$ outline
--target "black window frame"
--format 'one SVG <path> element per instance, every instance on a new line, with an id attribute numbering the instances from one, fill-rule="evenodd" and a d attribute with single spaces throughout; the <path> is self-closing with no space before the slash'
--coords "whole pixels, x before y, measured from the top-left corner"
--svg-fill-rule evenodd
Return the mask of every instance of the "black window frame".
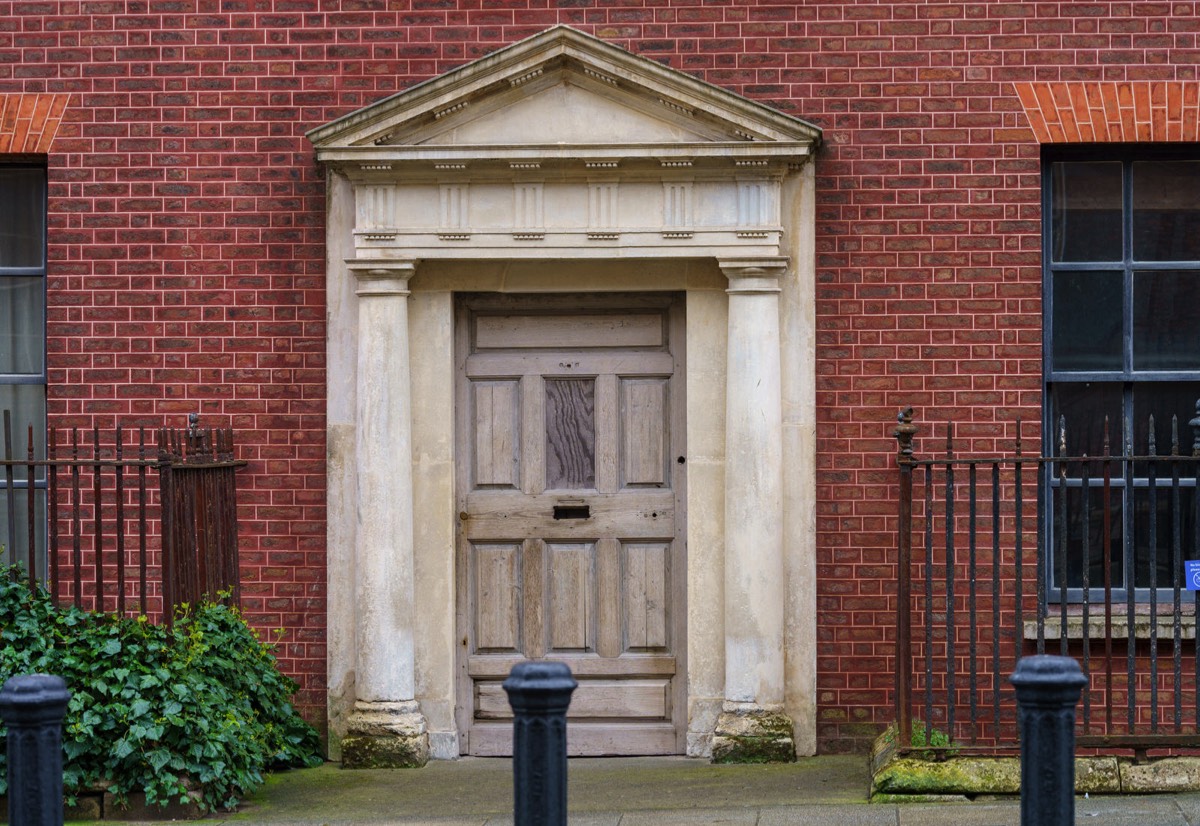
<path id="1" fill-rule="evenodd" d="M 15 277 L 36 277 L 41 279 L 41 372 L 0 373 L 0 386 L 35 386 L 41 389 L 41 422 L 12 422 L 12 447 L 14 458 L 24 458 L 27 438 L 24 425 L 34 426 L 35 458 L 44 460 L 47 425 L 48 352 L 47 337 L 49 309 L 48 298 L 49 171 L 45 160 L 18 157 L 0 158 L 0 169 L 34 169 L 42 172 L 41 207 L 41 266 L 0 266 L 0 279 Z M 33 486 L 37 494 L 36 509 L 41 516 L 36 527 L 37 559 L 39 570 L 33 573 L 40 578 L 46 577 L 48 561 L 46 545 L 46 511 L 47 481 L 43 470 L 35 475 Z M 14 528 L 11 524 L 0 538 L 0 564 L 27 563 L 27 556 L 14 548 Z M 6 474 L 0 468 L 0 509 L 9 512 L 11 496 Z M 29 484 L 18 469 L 14 469 L 12 493 L 28 490 Z M 4 438 L 3 422 L 0 418 L 0 440 Z M 4 443 L 0 442 L 0 458 L 3 458 Z M 4 413 L 0 404 L 0 417 Z"/>
<path id="2" fill-rule="evenodd" d="M 1138 384 L 1175 382 L 1200 384 L 1200 353 L 1191 369 L 1136 369 L 1134 361 L 1134 273 L 1157 271 L 1195 271 L 1200 278 L 1200 260 L 1147 261 L 1134 259 L 1133 164 L 1141 161 L 1200 161 L 1200 145 L 1109 144 L 1101 145 L 1043 147 L 1042 160 L 1043 378 L 1043 456 L 1079 456 L 1079 450 L 1070 443 L 1071 422 L 1067 421 L 1068 439 L 1065 455 L 1060 446 L 1060 411 L 1055 409 L 1055 389 L 1070 384 L 1100 383 L 1120 386 L 1120 421 L 1110 421 L 1111 455 L 1144 454 L 1147 445 L 1135 443 L 1135 432 L 1141 424 L 1135 419 L 1134 398 Z M 1055 164 L 1074 162 L 1119 162 L 1121 166 L 1121 260 L 1054 261 L 1055 223 L 1054 203 Z M 1121 273 L 1121 368 L 1117 370 L 1087 369 L 1054 369 L 1055 273 L 1117 271 Z M 1114 546 L 1121 550 L 1121 581 L 1118 585 L 1115 575 L 1110 597 L 1113 603 L 1130 601 L 1125 578 L 1134 570 L 1134 602 L 1151 601 L 1151 587 L 1136 584 L 1141 561 L 1136 543 L 1138 526 L 1132 524 L 1138 504 L 1131 505 L 1125 490 L 1132 485 L 1135 492 L 1149 487 L 1149 476 L 1114 463 L 1113 497 L 1120 497 L 1119 525 L 1113 525 Z M 1048 551 L 1044 557 L 1047 602 L 1084 602 L 1083 588 L 1075 584 L 1063 590 L 1057 581 L 1058 555 L 1055 518 L 1061 484 L 1055 462 L 1043 465 L 1041 538 Z M 1194 436 L 1186 417 L 1178 422 L 1179 453 L 1190 456 Z M 1193 465 L 1181 463 L 1180 485 L 1190 498 L 1197 495 Z M 1172 598 L 1172 580 L 1159 577 L 1155 597 L 1159 602 Z M 1089 479 L 1093 509 L 1100 500 L 1102 476 L 1093 470 Z M 1102 602 L 1105 590 L 1093 577 L 1089 583 L 1088 602 Z M 1158 471 L 1156 486 L 1162 491 L 1172 482 L 1164 467 Z M 1158 455 L 1168 454 L 1172 446 L 1160 437 L 1155 449 Z M 1067 477 L 1068 488 L 1082 488 L 1083 478 L 1078 474 Z M 1184 559 L 1190 557 L 1190 537 L 1184 536 Z M 1155 429 L 1161 432 L 1165 424 L 1156 420 Z"/>

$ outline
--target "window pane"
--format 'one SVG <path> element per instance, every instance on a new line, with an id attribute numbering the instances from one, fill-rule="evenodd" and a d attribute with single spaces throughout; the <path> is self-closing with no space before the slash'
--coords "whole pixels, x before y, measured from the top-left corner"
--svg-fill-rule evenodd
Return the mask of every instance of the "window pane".
<path id="1" fill-rule="evenodd" d="M 1123 365 L 1122 338 L 1123 278 L 1121 272 L 1057 272 L 1053 274 L 1052 370 L 1121 370 Z"/>
<path id="2" fill-rule="evenodd" d="M 1159 369 L 1200 370 L 1200 272 L 1176 271 L 1140 271 L 1134 273 L 1133 300 L 1133 367 L 1138 370 Z"/>
<path id="3" fill-rule="evenodd" d="M 1053 424 L 1052 455 L 1062 455 L 1059 446 L 1059 417 L 1066 417 L 1066 456 L 1100 456 L 1107 455 L 1104 449 L 1106 422 L 1112 452 L 1119 453 L 1121 445 L 1122 401 L 1122 385 L 1118 383 L 1057 383 L 1050 388 Z"/>
<path id="4" fill-rule="evenodd" d="M 1155 580 L 1151 580 L 1150 518 L 1152 497 L 1148 487 L 1136 488 L 1134 500 L 1134 543 L 1136 587 L 1165 589 L 1173 586 L 1174 555 L 1173 524 L 1175 510 L 1170 482 L 1170 467 L 1163 462 L 1159 467 L 1160 483 L 1157 487 L 1153 505 L 1156 512 L 1154 562 Z M 1194 488 L 1181 487 L 1179 491 L 1179 557 L 1181 561 L 1194 557 L 1191 544 L 1194 533 Z M 1181 587 L 1186 587 L 1180 563 Z M 1165 475 L 1167 484 L 1162 484 Z"/>
<path id="5" fill-rule="evenodd" d="M 1086 561 L 1089 591 L 1102 590 L 1105 586 L 1104 576 L 1105 496 L 1103 486 L 1089 485 L 1085 501 L 1084 490 L 1080 487 L 1069 487 L 1066 492 L 1067 584 L 1071 589 L 1083 587 L 1085 522 L 1087 530 L 1087 549 Z M 1124 587 L 1121 534 L 1123 500 L 1123 490 L 1119 487 L 1111 487 L 1108 494 L 1109 508 L 1108 514 L 1109 549 L 1108 556 L 1111 574 L 1111 588 Z M 1057 556 L 1050 577 L 1051 589 L 1060 588 L 1060 575 Z M 1089 476 L 1093 481 L 1102 478 L 1103 471 L 1101 463 L 1090 463 Z M 1054 487 L 1052 513 L 1060 507 L 1059 488 Z M 1051 527 L 1054 543 L 1059 539 L 1059 525 L 1055 521 Z M 1071 474 L 1078 475 L 1080 468 L 1074 467 Z"/>
<path id="6" fill-rule="evenodd" d="M 43 373 L 44 327 L 44 280 L 40 277 L 0 277 L 0 374 L 9 373 L 39 374 Z"/>
<path id="7" fill-rule="evenodd" d="M 45 171 L 40 169 L 0 166 L 0 267 L 40 267 L 44 266 L 45 188 Z"/>
<path id="8" fill-rule="evenodd" d="M 546 489 L 595 489 L 595 442 L 594 409 L 595 382 L 591 379 L 567 379 L 563 380 L 546 380 L 545 385 L 546 437 Z"/>
<path id="9" fill-rule="evenodd" d="M 1052 200 L 1053 261 L 1118 261 L 1122 259 L 1122 165 L 1114 162 L 1073 162 L 1053 164 Z"/>
<path id="10" fill-rule="evenodd" d="M 1132 169 L 1133 233 L 1133 256 L 1135 260 L 1158 261 L 1200 260 L 1200 211 L 1197 207 L 1197 194 L 1200 190 L 1200 162 L 1192 161 L 1133 162 Z"/>
<path id="11" fill-rule="evenodd" d="M 24 488 L 12 490 L 11 502 L 2 477 L 0 477 L 0 564 L 9 565 L 20 563 L 27 572 L 29 565 L 29 541 L 28 490 Z M 34 490 L 34 571 L 36 576 L 44 579 L 46 575 L 46 514 L 45 510 L 46 490 Z M 12 509 L 11 515 L 9 511 L 10 504 Z"/>
<path id="12" fill-rule="evenodd" d="M 1158 456 L 1171 453 L 1172 417 L 1177 417 L 1181 454 L 1190 455 L 1194 434 L 1188 423 L 1197 413 L 1197 401 L 1200 397 L 1200 382 L 1140 382 L 1133 385 L 1133 428 L 1134 448 L 1136 453 L 1148 453 L 1149 431 L 1149 418 L 1154 415 L 1156 450 Z M 1140 466 L 1135 472 L 1141 477 L 1146 473 Z"/>
<path id="13" fill-rule="evenodd" d="M 3 411 L 10 410 L 14 458 L 23 458 L 27 457 L 28 437 L 28 426 L 33 425 L 35 457 L 40 459 L 45 457 L 45 386 L 40 384 L 0 384 L 0 456 L 3 450 Z M 4 483 L 0 474 L 0 486 Z"/>

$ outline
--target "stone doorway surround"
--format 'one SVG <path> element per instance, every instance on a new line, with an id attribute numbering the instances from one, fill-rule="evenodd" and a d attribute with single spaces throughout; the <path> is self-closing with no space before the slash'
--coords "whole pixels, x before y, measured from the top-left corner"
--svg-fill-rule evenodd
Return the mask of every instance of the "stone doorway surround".
<path id="1" fill-rule="evenodd" d="M 814 170 L 818 128 L 560 25 L 307 133 L 327 171 L 328 418 L 328 674 L 331 756 L 350 765 L 412 765 L 461 753 L 455 721 L 458 630 L 455 623 L 454 293 L 463 292 L 537 293 L 658 290 L 686 293 L 687 547 L 687 754 L 721 759 L 764 753 L 779 760 L 816 751 Z"/>

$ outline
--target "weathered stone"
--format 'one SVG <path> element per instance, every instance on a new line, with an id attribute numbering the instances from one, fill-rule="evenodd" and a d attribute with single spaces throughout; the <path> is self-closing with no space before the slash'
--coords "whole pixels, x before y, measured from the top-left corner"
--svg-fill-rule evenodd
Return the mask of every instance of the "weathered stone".
<path id="1" fill-rule="evenodd" d="M 425 766 L 429 758 L 428 738 L 425 720 L 415 701 L 389 703 L 356 703 L 354 712 L 349 719 L 350 731 L 341 743 L 342 764 L 344 768 L 404 768 Z"/>
<path id="2" fill-rule="evenodd" d="M 1075 793 L 1120 793 L 1123 789 L 1118 761 L 1115 757 L 1077 757 L 1075 761 Z"/>
<path id="3" fill-rule="evenodd" d="M 719 717 L 712 741 L 712 763 L 765 763 L 794 762 L 796 758 L 791 719 L 780 711 L 740 708 L 733 710 L 727 708 Z"/>
<path id="4" fill-rule="evenodd" d="M 1123 761 L 1120 766 L 1120 789 L 1126 793 L 1158 793 L 1191 791 L 1200 790 L 1200 758 L 1192 757 L 1171 757 L 1158 760 L 1150 763 L 1138 764 Z"/>
<path id="5" fill-rule="evenodd" d="M 872 781 L 872 800 L 878 795 L 1003 794 L 1017 794 L 1020 786 L 1020 764 L 1018 758 L 953 758 L 942 761 L 931 761 L 908 757 L 893 760 L 874 775 Z"/>
<path id="6" fill-rule="evenodd" d="M 429 758 L 427 738 L 423 735 L 409 737 L 391 736 L 367 736 L 353 735 L 345 737 L 342 742 L 342 766 L 349 769 L 394 768 L 418 768 L 427 764 Z"/>

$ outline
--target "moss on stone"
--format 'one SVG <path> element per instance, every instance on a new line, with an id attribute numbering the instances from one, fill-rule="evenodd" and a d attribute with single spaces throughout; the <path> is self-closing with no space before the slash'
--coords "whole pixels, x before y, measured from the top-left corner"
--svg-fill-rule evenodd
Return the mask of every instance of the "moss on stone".
<path id="1" fill-rule="evenodd" d="M 344 768 L 359 769 L 386 768 L 417 768 L 425 765 L 428 760 L 428 753 L 424 738 L 361 736 L 346 736 L 342 742 L 342 764 Z"/>
<path id="2" fill-rule="evenodd" d="M 1017 794 L 1020 786 L 1020 766 L 1017 758 L 955 758 L 936 762 L 906 757 L 893 760 L 876 773 L 872 781 L 872 798 L 877 794 Z"/>
<path id="3" fill-rule="evenodd" d="M 715 736 L 713 741 L 712 762 L 720 764 L 747 763 L 784 763 L 795 762 L 795 747 L 791 737 L 752 736 Z"/>

